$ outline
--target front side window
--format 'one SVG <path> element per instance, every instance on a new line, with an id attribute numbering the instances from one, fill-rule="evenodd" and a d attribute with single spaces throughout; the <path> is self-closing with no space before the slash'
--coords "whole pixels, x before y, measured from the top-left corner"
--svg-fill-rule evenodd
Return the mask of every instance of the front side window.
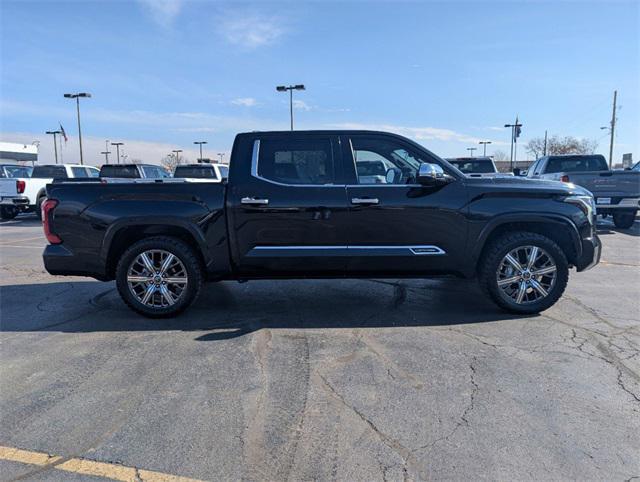
<path id="1" fill-rule="evenodd" d="M 358 184 L 415 184 L 420 163 L 431 162 L 413 150 L 409 150 L 402 145 L 392 140 L 376 138 L 352 138 L 351 140 Z"/>
<path id="2" fill-rule="evenodd" d="M 259 157 L 257 171 L 259 177 L 279 183 L 297 185 L 322 185 L 334 183 L 335 175 L 331 141 L 327 139 L 311 139 L 301 140 L 275 140 L 265 139 L 260 141 Z"/>

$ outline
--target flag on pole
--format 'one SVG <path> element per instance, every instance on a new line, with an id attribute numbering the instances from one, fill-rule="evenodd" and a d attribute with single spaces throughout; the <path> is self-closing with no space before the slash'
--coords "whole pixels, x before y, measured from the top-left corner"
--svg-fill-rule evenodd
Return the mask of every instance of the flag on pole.
<path id="1" fill-rule="evenodd" d="M 68 138 L 64 129 L 60 122 L 59 122 L 61 134 L 65 141 L 65 144 L 68 140 Z"/>

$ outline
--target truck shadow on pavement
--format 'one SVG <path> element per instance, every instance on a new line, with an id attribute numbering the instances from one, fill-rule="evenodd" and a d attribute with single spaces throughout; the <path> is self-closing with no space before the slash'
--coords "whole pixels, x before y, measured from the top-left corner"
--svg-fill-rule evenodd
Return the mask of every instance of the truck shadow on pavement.
<path id="1" fill-rule="evenodd" d="M 490 322 L 518 318 L 497 308 L 481 291 L 473 280 L 443 279 L 424 280 L 315 280 L 253 281 L 248 283 L 224 282 L 205 285 L 196 303 L 180 316 L 169 319 L 149 319 L 138 315 L 127 308 L 120 298 L 114 284 L 84 281 L 0 286 L 0 309 L 2 316 L 0 332 L 64 332 L 68 333 L 158 331 L 205 331 L 195 338 L 199 341 L 220 341 L 239 337 L 261 329 L 337 329 L 436 326 Z M 23 300 L 31 298 L 26 307 Z"/>

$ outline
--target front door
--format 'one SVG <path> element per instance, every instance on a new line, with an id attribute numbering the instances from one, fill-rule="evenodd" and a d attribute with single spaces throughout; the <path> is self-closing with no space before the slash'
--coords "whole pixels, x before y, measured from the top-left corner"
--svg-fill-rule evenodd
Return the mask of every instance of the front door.
<path id="1" fill-rule="evenodd" d="M 467 198 L 463 179 L 425 149 L 398 136 L 377 134 L 373 135 L 352 135 L 342 142 L 350 147 L 345 150 L 345 171 L 350 167 L 353 173 L 347 187 L 347 197 L 350 204 L 349 219 L 349 260 L 347 266 L 347 274 L 353 276 L 381 275 L 416 276 L 454 270 L 465 258 L 464 254 L 467 223 L 465 217 Z M 451 182 L 445 185 L 427 187 L 416 183 L 418 166 L 423 162 L 440 164 L 451 177 Z"/>
<path id="2" fill-rule="evenodd" d="M 234 258 L 239 260 L 238 269 L 241 275 L 252 277 L 325 276 L 343 276 L 346 261 L 348 205 L 345 185 L 342 181 L 341 156 L 338 137 L 324 134 L 305 133 L 298 136 L 261 135 L 254 141 L 251 151 L 251 171 L 235 176 L 230 191 L 228 203 L 231 213 Z"/>

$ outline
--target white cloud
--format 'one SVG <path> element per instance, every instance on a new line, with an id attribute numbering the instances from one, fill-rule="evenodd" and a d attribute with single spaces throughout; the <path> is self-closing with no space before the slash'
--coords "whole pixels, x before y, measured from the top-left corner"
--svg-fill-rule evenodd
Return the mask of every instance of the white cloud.
<path id="1" fill-rule="evenodd" d="M 154 21 L 163 27 L 169 27 L 180 13 L 184 2 L 183 0 L 138 0 L 138 3 L 142 6 L 143 10 L 149 14 Z"/>
<path id="2" fill-rule="evenodd" d="M 231 101 L 232 104 L 235 105 L 247 107 L 253 107 L 257 105 L 258 105 L 256 99 L 249 97 L 245 98 L 237 98 Z"/>
<path id="3" fill-rule="evenodd" d="M 431 127 L 412 127 L 387 124 L 340 123 L 342 124 L 333 124 L 332 127 L 343 129 L 352 129 L 371 130 L 393 132 L 421 141 L 428 140 L 435 140 L 449 142 L 456 142 L 476 144 L 483 139 L 472 136 L 447 129 Z M 493 144 L 503 144 L 498 141 Z"/>
<path id="4" fill-rule="evenodd" d="M 248 49 L 253 49 L 275 43 L 280 37 L 286 33 L 285 22 L 282 17 L 270 15 L 266 15 L 257 12 L 237 11 L 232 12 L 228 11 L 220 18 L 217 28 L 226 41 L 232 44 Z"/>
<path id="5" fill-rule="evenodd" d="M 293 100 L 293 108 L 299 110 L 305 111 L 309 111 L 313 108 L 304 102 L 305 101 L 299 100 Z"/>

